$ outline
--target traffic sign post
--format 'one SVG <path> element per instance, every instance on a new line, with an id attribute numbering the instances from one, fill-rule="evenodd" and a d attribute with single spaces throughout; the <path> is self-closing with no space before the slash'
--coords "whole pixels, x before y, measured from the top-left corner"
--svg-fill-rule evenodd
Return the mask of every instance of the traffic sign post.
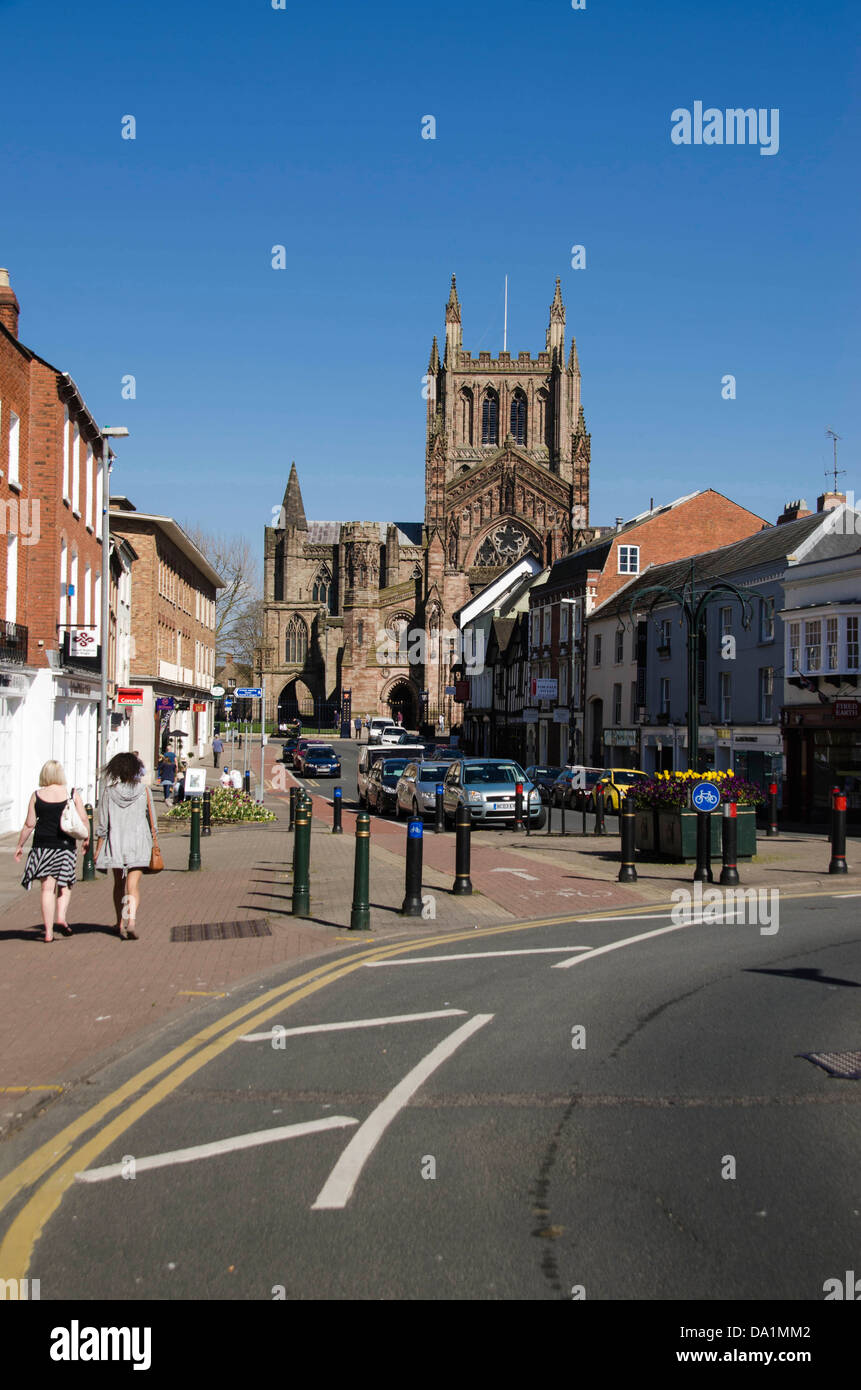
<path id="1" fill-rule="evenodd" d="M 697 860 L 693 880 L 703 882 L 714 882 L 710 859 L 711 849 L 711 814 L 720 804 L 720 792 L 713 783 L 701 782 L 694 787 L 691 794 L 691 802 L 697 813 Z"/>

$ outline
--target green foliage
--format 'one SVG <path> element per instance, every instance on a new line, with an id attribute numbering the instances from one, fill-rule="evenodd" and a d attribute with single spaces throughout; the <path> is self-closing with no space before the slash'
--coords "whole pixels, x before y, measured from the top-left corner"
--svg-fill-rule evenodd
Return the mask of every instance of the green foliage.
<path id="1" fill-rule="evenodd" d="M 211 824 L 231 824 L 272 822 L 277 820 L 276 814 L 267 809 L 239 790 L 218 786 L 211 790 Z M 190 821 L 191 811 L 191 799 L 187 798 L 170 809 L 164 818 L 168 821 Z"/>

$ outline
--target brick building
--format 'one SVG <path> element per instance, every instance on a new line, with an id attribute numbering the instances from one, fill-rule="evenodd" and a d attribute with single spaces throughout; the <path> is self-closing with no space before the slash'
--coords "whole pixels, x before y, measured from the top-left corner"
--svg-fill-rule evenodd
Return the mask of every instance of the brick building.
<path id="1" fill-rule="evenodd" d="M 101 658 L 101 434 L 74 381 L 18 340 L 19 304 L 6 271 L 0 269 L 0 500 L 5 525 L 0 569 L 0 832 L 19 827 L 42 763 L 51 757 L 63 763 L 69 781 L 87 798 L 94 798 Z"/>
<path id="2" fill-rule="evenodd" d="M 648 567 L 737 541 L 762 529 L 769 523 L 710 488 L 642 513 L 627 522 L 617 517 L 616 527 L 602 534 L 599 539 L 556 561 L 545 581 L 530 590 L 530 651 L 533 707 L 539 715 L 527 728 L 527 755 L 529 763 L 604 765 L 604 704 L 594 700 L 587 711 L 585 693 L 587 663 L 600 666 L 606 659 L 597 633 L 598 647 L 587 653 L 585 640 L 586 618 L 592 611 Z"/>
<path id="3" fill-rule="evenodd" d="M 461 309 L 453 276 L 445 317 L 445 345 L 442 358 L 434 337 L 426 378 L 425 516 L 422 523 L 307 521 L 295 464 L 291 469 L 277 525 L 266 529 L 264 564 L 265 637 L 258 669 L 267 682 L 267 717 L 278 721 L 319 712 L 327 723 L 343 692 L 351 691 L 353 714 L 401 713 L 408 728 L 448 711 L 455 664 L 445 638 L 457 632 L 454 613 L 520 557 L 529 553 L 545 565 L 596 534 L 588 528 L 590 445 L 581 403 L 581 373 L 573 338 L 566 357 L 565 310 L 557 280 L 544 349 L 533 359 L 529 352 L 473 355 L 463 348 Z"/>
<path id="4" fill-rule="evenodd" d="M 223 580 L 173 518 L 138 512 L 127 497 L 111 497 L 110 526 L 112 537 L 129 543 L 136 553 L 131 611 L 132 643 L 129 685 L 143 690 L 142 702 L 132 708 L 131 743 L 151 771 L 164 743 L 171 734 L 181 735 L 173 746 L 200 757 L 212 731 L 212 687 L 215 677 L 215 598 Z"/>

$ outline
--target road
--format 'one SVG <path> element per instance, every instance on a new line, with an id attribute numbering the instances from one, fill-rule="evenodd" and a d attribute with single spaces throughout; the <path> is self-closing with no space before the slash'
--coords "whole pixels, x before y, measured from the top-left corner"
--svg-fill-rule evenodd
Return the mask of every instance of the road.
<path id="1" fill-rule="evenodd" d="M 12 1140 L 2 1159 L 8 1186 L 31 1185 L 7 1210 L 0 1260 L 4 1272 L 41 1278 L 42 1299 L 377 1299 L 822 1300 L 824 1280 L 858 1267 L 861 1134 L 858 1082 L 833 1080 L 799 1053 L 858 1047 L 858 904 L 835 895 L 782 900 L 778 926 L 678 923 L 658 909 L 515 929 L 508 927 L 379 945 L 353 941 L 336 962 L 283 974 L 173 1026 L 57 1103 Z"/>

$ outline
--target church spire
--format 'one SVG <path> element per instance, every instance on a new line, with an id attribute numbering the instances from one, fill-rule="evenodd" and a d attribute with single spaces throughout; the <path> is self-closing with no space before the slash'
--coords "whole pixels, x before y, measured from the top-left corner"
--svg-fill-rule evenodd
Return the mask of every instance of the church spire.
<path id="1" fill-rule="evenodd" d="M 437 338 L 434 334 L 431 353 L 428 368 L 429 372 L 435 373 L 439 368 L 439 356 Z"/>
<path id="2" fill-rule="evenodd" d="M 282 522 L 284 526 L 303 531 L 308 531 L 301 491 L 295 461 L 292 464 L 282 504 Z"/>
<path id="3" fill-rule="evenodd" d="M 445 359 L 447 365 L 454 365 L 454 354 L 462 350 L 462 338 L 461 311 L 456 288 L 456 277 L 452 273 L 450 294 L 446 309 L 446 340 Z"/>
<path id="4" fill-rule="evenodd" d="M 557 278 L 554 298 L 550 307 L 550 323 L 548 333 L 549 348 L 552 356 L 558 364 L 562 365 L 564 354 L 565 309 L 561 293 L 561 281 Z"/>
<path id="5" fill-rule="evenodd" d="M 579 375 L 580 371 L 579 358 L 577 350 L 575 338 L 572 336 L 570 347 L 569 360 L 568 367 L 571 372 Z"/>

